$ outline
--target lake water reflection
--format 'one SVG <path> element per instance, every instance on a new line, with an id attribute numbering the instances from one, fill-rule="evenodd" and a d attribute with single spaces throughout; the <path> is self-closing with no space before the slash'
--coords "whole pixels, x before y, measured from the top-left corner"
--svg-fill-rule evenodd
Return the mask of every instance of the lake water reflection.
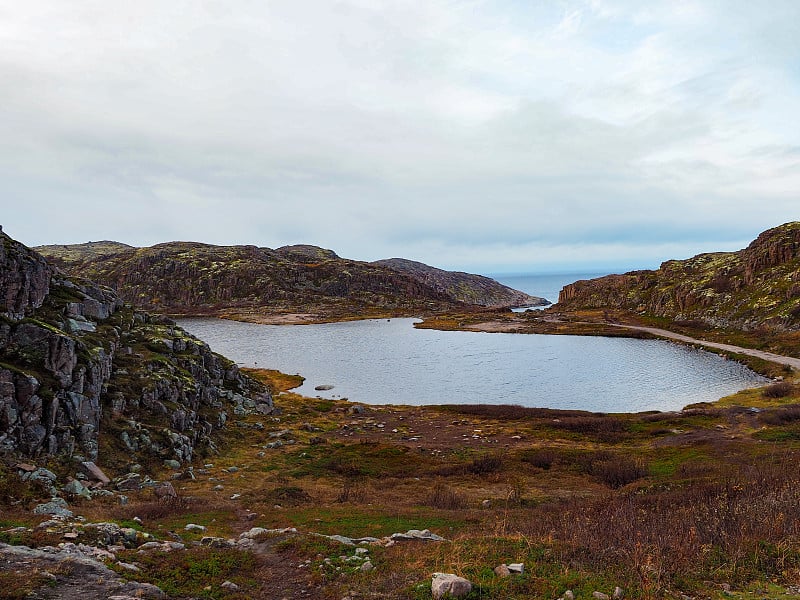
<path id="1" fill-rule="evenodd" d="M 413 329 L 413 319 L 370 320 L 317 325 L 271 326 L 212 319 L 181 319 L 178 324 L 210 344 L 212 349 L 245 366 L 255 366 L 304 375 L 307 380 L 298 392 L 309 396 L 346 397 L 353 401 L 376 404 L 518 404 L 526 406 L 613 412 L 679 409 L 690 403 L 714 400 L 738 390 L 764 383 L 765 379 L 738 364 L 713 354 L 662 341 L 594 337 L 448 332 Z M 322 392 L 313 390 L 317 385 L 334 385 L 333 390 Z"/>

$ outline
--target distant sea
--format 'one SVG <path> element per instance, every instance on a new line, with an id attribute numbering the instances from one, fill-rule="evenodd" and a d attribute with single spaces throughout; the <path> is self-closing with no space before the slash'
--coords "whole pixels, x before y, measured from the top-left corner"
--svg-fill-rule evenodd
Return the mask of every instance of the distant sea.
<path id="1" fill-rule="evenodd" d="M 517 290 L 522 291 L 531 295 L 545 298 L 552 303 L 556 303 L 561 289 L 566 285 L 582 279 L 590 279 L 610 274 L 606 272 L 593 272 L 588 273 L 542 274 L 489 274 L 488 276 L 505 285 Z"/>

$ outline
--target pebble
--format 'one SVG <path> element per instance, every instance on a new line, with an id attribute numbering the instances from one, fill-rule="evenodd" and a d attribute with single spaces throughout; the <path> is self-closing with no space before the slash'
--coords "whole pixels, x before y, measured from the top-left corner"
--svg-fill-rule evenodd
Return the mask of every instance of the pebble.
<path id="1" fill-rule="evenodd" d="M 494 568 L 494 573 L 499 577 L 504 578 L 509 577 L 511 573 L 507 565 L 502 564 Z"/>
<path id="2" fill-rule="evenodd" d="M 431 590 L 434 600 L 439 600 L 443 598 L 460 598 L 468 595 L 472 590 L 472 584 L 467 580 L 454 574 L 434 573 L 432 579 Z"/>

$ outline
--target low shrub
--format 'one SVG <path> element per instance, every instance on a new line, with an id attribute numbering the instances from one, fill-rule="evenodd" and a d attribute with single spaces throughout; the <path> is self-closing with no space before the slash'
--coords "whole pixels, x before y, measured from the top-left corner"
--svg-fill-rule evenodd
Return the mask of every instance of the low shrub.
<path id="1" fill-rule="evenodd" d="M 727 476 L 667 486 L 657 486 L 590 499 L 575 499 L 541 505 L 533 518 L 519 523 L 520 533 L 535 539 L 558 542 L 562 560 L 588 570 L 607 568 L 610 563 L 637 583 L 645 598 L 664 597 L 663 592 L 671 587 L 704 580 L 726 581 L 733 585 L 744 585 L 769 573 L 786 576 L 800 568 L 800 552 L 797 541 L 800 530 L 800 479 L 796 467 L 798 454 L 789 452 L 766 456 L 732 470 Z"/>
<path id="2" fill-rule="evenodd" d="M 762 392 L 762 397 L 773 399 L 778 399 L 793 395 L 796 386 L 789 382 L 778 382 L 765 387 Z"/>
<path id="3" fill-rule="evenodd" d="M 613 489 L 617 489 L 634 482 L 647 476 L 648 473 L 642 461 L 632 459 L 625 457 L 618 457 L 616 458 L 597 462 L 593 464 L 590 474 L 596 477 Z"/>
<path id="4" fill-rule="evenodd" d="M 800 420 L 800 405 L 793 405 L 791 406 L 784 407 L 777 409 L 762 411 L 759 415 L 759 419 L 763 424 L 770 425 L 782 425 Z"/>
<path id="5" fill-rule="evenodd" d="M 499 455 L 487 455 L 474 459 L 467 468 L 469 473 L 479 475 L 487 475 L 501 470 L 503 465 L 503 458 Z"/>
<path id="6" fill-rule="evenodd" d="M 267 497 L 273 501 L 291 506 L 295 506 L 311 502 L 312 498 L 305 490 L 298 486 L 283 486 L 275 489 L 268 493 Z"/>
<path id="7" fill-rule="evenodd" d="M 479 475 L 488 475 L 500 471 L 503 466 L 503 459 L 501 455 L 493 454 L 489 454 L 473 459 L 471 462 L 458 464 L 441 466 L 434 470 L 432 474 L 445 477 L 470 474 Z"/>
<path id="8" fill-rule="evenodd" d="M 466 508 L 467 502 L 466 497 L 442 482 L 436 484 L 431 492 L 424 498 L 424 504 L 434 508 L 446 510 L 458 510 Z"/>
<path id="9" fill-rule="evenodd" d="M 369 496 L 363 483 L 359 480 L 349 479 L 348 477 L 345 481 L 336 499 L 338 503 L 345 503 L 349 502 L 356 503 L 365 503 Z"/>
<path id="10" fill-rule="evenodd" d="M 161 498 L 141 501 L 122 506 L 117 510 L 119 518 L 130 519 L 137 517 L 149 522 L 184 514 L 191 510 L 193 503 L 193 499 L 182 496 L 166 496 Z"/>
<path id="11" fill-rule="evenodd" d="M 548 448 L 542 448 L 529 451 L 525 453 L 521 457 L 523 461 L 541 469 L 548 470 L 556 462 L 557 456 L 556 452 Z"/>
<path id="12" fill-rule="evenodd" d="M 558 429 L 584 434 L 593 435 L 608 433 L 621 433 L 627 431 L 627 425 L 625 421 L 616 417 L 601 415 L 594 416 L 570 417 L 553 421 L 552 426 Z"/>

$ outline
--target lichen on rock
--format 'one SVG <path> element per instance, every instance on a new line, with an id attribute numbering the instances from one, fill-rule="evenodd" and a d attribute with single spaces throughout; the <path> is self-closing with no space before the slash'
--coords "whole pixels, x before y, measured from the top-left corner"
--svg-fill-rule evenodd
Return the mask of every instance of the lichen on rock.
<path id="1" fill-rule="evenodd" d="M 111 290 L 87 281 L 69 278 L 31 250 L 0 231 L 0 407 L 0 451 L 28 456 L 66 455 L 96 462 L 101 446 L 119 449 L 129 460 L 140 454 L 183 462 L 192 460 L 200 447 L 213 447 L 214 432 L 223 426 L 236 407 L 243 407 L 243 413 L 267 413 L 273 408 L 269 389 L 241 374 L 235 365 L 167 319 L 133 310 Z"/>

